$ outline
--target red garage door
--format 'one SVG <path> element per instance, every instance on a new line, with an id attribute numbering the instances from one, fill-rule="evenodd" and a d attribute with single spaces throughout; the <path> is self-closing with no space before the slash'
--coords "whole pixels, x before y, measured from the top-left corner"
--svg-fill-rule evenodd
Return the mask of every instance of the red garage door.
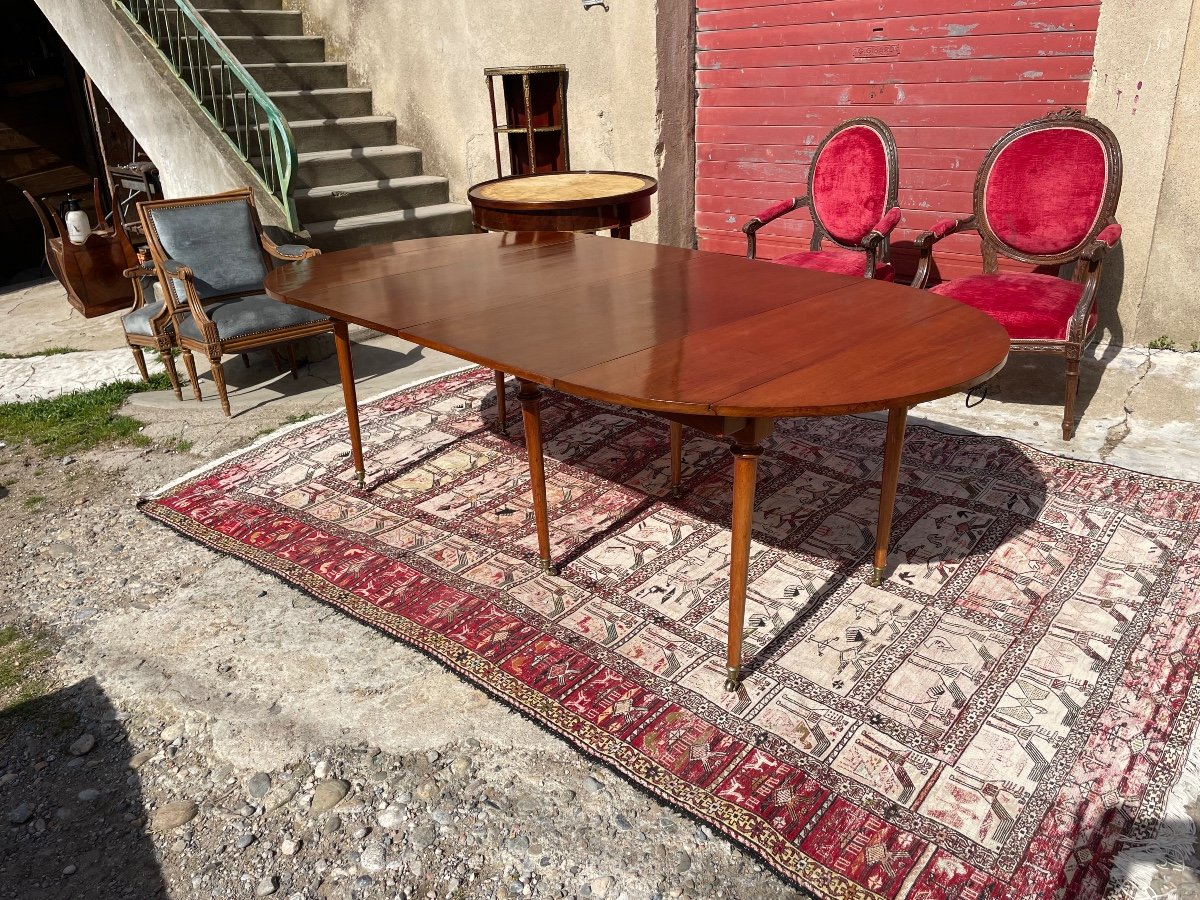
<path id="1" fill-rule="evenodd" d="M 988 147 L 1012 126 L 1063 106 L 1085 106 L 1100 0 L 795 0 L 698 0 L 697 229 L 702 249 L 743 254 L 745 245 L 740 229 L 745 220 L 776 200 L 802 195 L 813 149 L 832 126 L 853 116 L 870 115 L 889 123 L 899 144 L 901 225 L 893 236 L 894 256 L 902 278 L 916 266 L 910 240 L 940 218 L 969 214 L 974 174 Z M 760 254 L 766 258 L 805 248 L 811 229 L 802 211 L 759 232 Z M 979 268 L 978 241 L 970 236 L 953 236 L 939 244 L 939 264 L 943 276 Z"/>

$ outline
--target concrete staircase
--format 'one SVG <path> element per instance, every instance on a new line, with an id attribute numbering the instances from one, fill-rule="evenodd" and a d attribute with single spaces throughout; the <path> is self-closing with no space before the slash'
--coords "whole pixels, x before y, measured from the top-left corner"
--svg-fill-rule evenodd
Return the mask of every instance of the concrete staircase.
<path id="1" fill-rule="evenodd" d="M 329 250 L 413 238 L 470 232 L 470 208 L 449 202 L 447 179 L 422 174 L 422 156 L 418 149 L 397 144 L 395 118 L 373 115 L 371 90 L 348 87 L 346 64 L 326 61 L 324 38 L 303 34 L 301 12 L 282 9 L 282 0 L 200 0 L 199 11 L 281 110 L 294 133 L 300 165 L 293 193 L 299 219 L 319 248 Z"/>

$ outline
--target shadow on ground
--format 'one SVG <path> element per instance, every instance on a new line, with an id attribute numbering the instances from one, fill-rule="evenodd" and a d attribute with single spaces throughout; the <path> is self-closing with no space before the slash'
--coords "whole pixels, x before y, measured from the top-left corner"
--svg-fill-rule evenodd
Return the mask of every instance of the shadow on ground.
<path id="1" fill-rule="evenodd" d="M 150 836 L 137 773 L 128 766 L 134 753 L 119 715 L 94 679 L 87 679 L 65 689 L 0 710 L 0 897 L 39 900 L 63 898 L 147 898 L 166 896 L 166 887 Z M 88 742 L 84 735 L 95 737 L 94 747 L 80 753 Z"/>
<path id="2" fill-rule="evenodd" d="M 257 410 L 280 399 L 300 397 L 321 388 L 335 388 L 340 399 L 340 379 L 336 358 L 329 356 L 311 362 L 299 361 L 295 380 L 284 362 L 280 372 L 268 351 L 250 353 L 248 365 L 236 356 L 226 357 L 222 362 L 234 417 Z M 372 386 L 381 378 L 391 378 L 420 362 L 427 351 L 417 345 L 404 352 L 366 342 L 355 342 L 353 360 L 359 401 L 364 402 L 382 389 Z M 135 406 L 172 406 L 177 402 L 169 390 L 138 395 L 134 399 Z M 210 371 L 200 371 L 198 379 L 204 402 L 216 406 L 219 397 Z M 187 383 L 185 369 L 181 363 L 176 363 L 182 379 L 183 403 L 194 403 L 191 385 Z M 203 366 L 203 362 L 197 355 L 197 366 Z"/>

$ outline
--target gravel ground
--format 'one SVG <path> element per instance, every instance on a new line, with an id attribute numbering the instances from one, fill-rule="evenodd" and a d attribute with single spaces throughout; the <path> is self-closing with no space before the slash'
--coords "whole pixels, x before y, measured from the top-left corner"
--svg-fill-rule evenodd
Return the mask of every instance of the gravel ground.
<path id="1" fill-rule="evenodd" d="M 0 449 L 0 527 L 10 540 L 0 560 L 0 582 L 7 598 L 0 619 L 27 634 L 46 633 L 54 651 L 44 668 L 56 687 L 26 719 L 0 724 L 0 897 L 387 897 L 782 898 L 803 896 L 706 828 L 662 806 L 422 657 L 264 575 L 182 539 L 140 515 L 135 498 L 201 463 L 195 456 L 157 449 L 119 450 L 51 461 Z"/>

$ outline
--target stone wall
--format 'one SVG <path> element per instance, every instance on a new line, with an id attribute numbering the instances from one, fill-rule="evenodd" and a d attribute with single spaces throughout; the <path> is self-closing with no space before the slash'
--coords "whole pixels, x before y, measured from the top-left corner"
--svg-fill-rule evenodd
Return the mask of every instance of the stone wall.
<path id="1" fill-rule="evenodd" d="M 1107 262 L 1102 294 L 1102 324 L 1109 338 L 1119 343 L 1143 345 L 1164 335 L 1172 339 L 1180 349 L 1188 349 L 1193 341 L 1200 341 L 1200 305 L 1195 297 L 1200 271 L 1197 239 L 1200 234 L 1200 183 L 1196 161 L 1200 156 L 1200 0 L 1165 0 L 1150 7 L 1138 0 L 1103 0 L 1088 105 L 1089 114 L 1111 126 L 1121 142 L 1124 162 L 1124 184 L 1117 216 L 1123 227 L 1121 249 Z"/>
<path id="2" fill-rule="evenodd" d="M 329 59 L 347 61 L 352 82 L 374 90 L 375 113 L 396 116 L 399 141 L 423 150 L 426 172 L 450 178 L 452 200 L 463 202 L 469 185 L 497 175 L 484 67 L 565 64 L 570 71 L 568 107 L 572 167 L 626 170 L 659 176 L 684 196 L 671 196 L 666 189 L 656 199 L 652 218 L 634 227 L 634 239 L 691 245 L 692 197 L 690 192 L 691 117 L 678 114 L 691 108 L 690 4 L 662 0 L 662 6 L 679 6 L 686 15 L 664 13 L 666 33 L 659 35 L 657 4 L 648 0 L 611 0 L 609 10 L 596 6 L 586 9 L 579 0 L 288 0 L 287 6 L 305 12 L 305 31 L 326 36 Z M 660 73 L 659 44 L 674 63 Z"/>

